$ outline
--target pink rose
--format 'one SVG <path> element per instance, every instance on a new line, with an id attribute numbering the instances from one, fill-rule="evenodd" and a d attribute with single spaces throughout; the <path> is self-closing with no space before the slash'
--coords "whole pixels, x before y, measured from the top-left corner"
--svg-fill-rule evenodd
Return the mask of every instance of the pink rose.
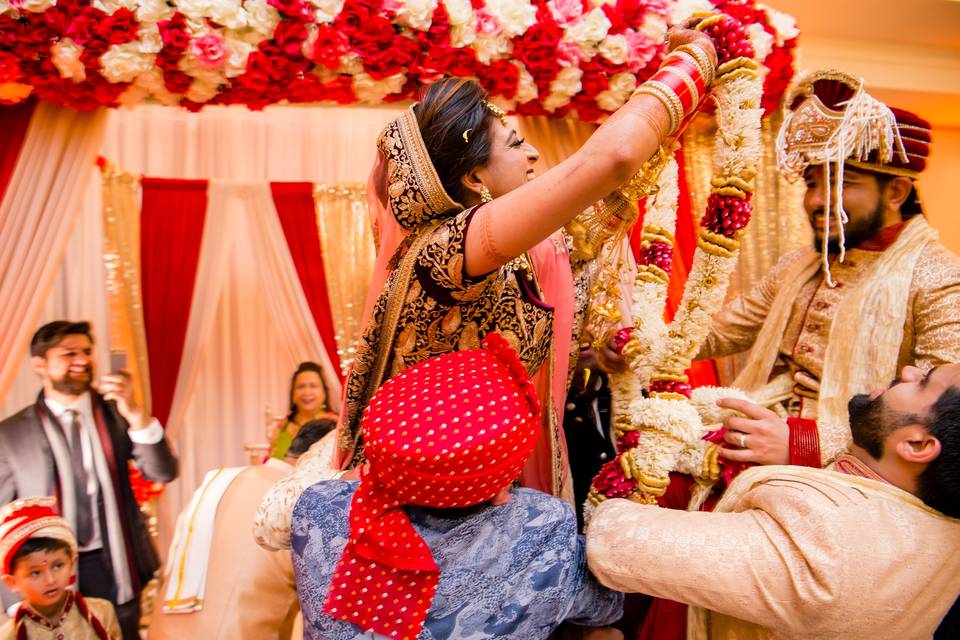
<path id="1" fill-rule="evenodd" d="M 556 52 L 558 64 L 562 67 L 576 67 L 580 65 L 583 57 L 583 53 L 580 47 L 575 43 L 566 41 L 562 41 L 557 44 Z"/>
<path id="2" fill-rule="evenodd" d="M 222 36 L 216 33 L 210 32 L 193 39 L 190 45 L 192 54 L 196 57 L 201 67 L 209 69 L 221 68 L 224 64 L 226 53 L 225 41 Z"/>
<path id="3" fill-rule="evenodd" d="M 583 14 L 583 5 L 581 0 L 548 0 L 547 5 L 552 15 L 560 24 L 565 25 L 570 23 Z"/>
<path id="4" fill-rule="evenodd" d="M 632 29 L 627 29 L 622 33 L 626 38 L 628 51 L 626 64 L 628 69 L 635 74 L 644 69 L 658 54 L 662 44 L 655 41 L 642 31 L 635 31 Z"/>
<path id="5" fill-rule="evenodd" d="M 485 8 L 476 11 L 475 15 L 477 23 L 477 32 L 490 35 L 496 35 L 500 33 L 501 27 L 498 20 Z"/>

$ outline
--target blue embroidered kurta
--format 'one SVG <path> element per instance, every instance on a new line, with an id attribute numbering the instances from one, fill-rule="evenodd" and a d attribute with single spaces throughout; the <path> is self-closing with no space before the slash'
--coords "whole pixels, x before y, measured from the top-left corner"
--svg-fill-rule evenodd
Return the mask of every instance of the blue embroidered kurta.
<path id="1" fill-rule="evenodd" d="M 417 507 L 405 507 L 415 528 L 423 536 L 441 570 L 440 581 L 420 640 L 497 638 L 531 640 L 547 637 L 562 621 L 598 626 L 615 622 L 622 613 L 623 595 L 600 586 L 585 568 L 584 541 L 577 533 L 577 520 L 568 504 L 542 493 L 526 489 L 514 489 L 509 504 L 484 508 L 462 517 L 451 518 Z M 348 509 L 358 483 L 335 480 L 317 483 L 306 490 L 296 504 L 292 524 L 293 559 L 307 640 L 340 640 L 381 637 L 325 615 L 323 605 L 332 576 L 349 535 Z"/>

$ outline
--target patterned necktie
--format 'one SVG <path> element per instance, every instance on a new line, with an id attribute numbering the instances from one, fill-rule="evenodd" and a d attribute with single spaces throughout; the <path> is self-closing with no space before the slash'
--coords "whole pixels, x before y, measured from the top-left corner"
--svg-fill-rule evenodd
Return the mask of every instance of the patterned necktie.
<path id="1" fill-rule="evenodd" d="M 81 441 L 82 425 L 79 413 L 74 410 L 67 410 L 64 414 L 64 427 L 67 437 L 70 454 L 76 505 L 76 533 L 78 545 L 82 548 L 90 541 L 93 533 L 92 516 L 89 497 L 87 493 L 87 474 L 83 464 L 82 445 Z"/>

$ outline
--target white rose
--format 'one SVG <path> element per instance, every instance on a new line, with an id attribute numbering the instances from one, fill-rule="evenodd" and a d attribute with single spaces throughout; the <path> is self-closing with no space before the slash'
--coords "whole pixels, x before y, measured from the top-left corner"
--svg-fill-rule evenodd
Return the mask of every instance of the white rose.
<path id="1" fill-rule="evenodd" d="M 210 2 L 210 6 L 208 17 L 218 24 L 231 29 L 241 29 L 246 27 L 249 21 L 248 14 L 241 6 L 239 0 L 214 0 Z"/>
<path id="2" fill-rule="evenodd" d="M 513 37 L 522 34 L 537 22 L 536 14 L 538 10 L 527 0 L 487 0 L 486 8 L 499 22 L 506 36 Z"/>
<path id="3" fill-rule="evenodd" d="M 555 94 L 551 93 L 540 105 L 548 112 L 552 112 L 560 108 L 569 104 L 571 97 L 564 94 Z"/>
<path id="4" fill-rule="evenodd" d="M 626 96 L 622 93 L 617 91 L 607 90 L 597 94 L 596 101 L 599 107 L 604 110 L 610 112 L 615 111 L 626 102 Z"/>
<path id="5" fill-rule="evenodd" d="M 518 82 L 517 93 L 514 100 L 519 104 L 523 104 L 532 101 L 538 97 L 538 89 L 533 77 L 527 70 L 522 63 L 516 62 L 520 72 Z"/>
<path id="6" fill-rule="evenodd" d="M 672 4 L 669 13 L 669 20 L 671 24 L 681 24 L 697 12 L 713 12 L 715 8 L 713 4 L 708 0 L 675 0 Z"/>
<path id="7" fill-rule="evenodd" d="M 10 11 L 10 6 L 8 0 L 0 0 L 0 15 L 2 15 Z"/>
<path id="8" fill-rule="evenodd" d="M 355 76 L 364 73 L 363 63 L 358 53 L 350 51 L 342 56 L 341 55 L 339 71 L 342 73 Z"/>
<path id="9" fill-rule="evenodd" d="M 493 36 L 486 34 L 478 34 L 476 39 L 473 45 L 477 53 L 477 59 L 482 64 L 489 64 L 490 61 L 504 56 L 512 51 L 512 45 L 510 41 L 502 35 Z"/>
<path id="10" fill-rule="evenodd" d="M 220 71 L 209 69 L 198 69 L 190 73 L 195 79 L 186 92 L 185 97 L 193 102 L 204 103 L 212 99 L 218 94 L 220 87 L 226 80 Z"/>
<path id="11" fill-rule="evenodd" d="M 476 20 L 473 15 L 469 20 L 462 25 L 455 26 L 451 29 L 450 36 L 452 46 L 460 48 L 474 44 L 477 38 L 476 25 Z"/>
<path id="12" fill-rule="evenodd" d="M 616 0 L 591 0 L 592 7 L 601 7 L 605 5 L 611 5 L 611 6 L 616 4 Z"/>
<path id="13" fill-rule="evenodd" d="M 343 7 L 345 0 L 309 0 L 310 4 L 316 8 L 316 21 L 321 24 L 332 22 L 341 11 Z"/>
<path id="14" fill-rule="evenodd" d="M 166 88 L 163 78 L 163 73 L 161 69 L 155 67 L 138 76 L 134 84 L 139 87 L 141 87 L 162 104 L 170 106 L 175 105 L 179 102 L 179 98 L 170 93 Z"/>
<path id="15" fill-rule="evenodd" d="M 397 21 L 401 24 L 418 30 L 425 31 L 429 28 L 432 23 L 432 15 L 437 6 L 438 0 L 401 0 L 400 7 L 396 15 Z"/>
<path id="16" fill-rule="evenodd" d="M 580 92 L 582 88 L 581 79 L 583 74 L 582 70 L 577 67 L 564 67 L 557 75 L 550 85 L 550 93 L 571 96 L 575 95 Z"/>
<path id="17" fill-rule="evenodd" d="M 473 18 L 474 14 L 472 6 L 469 0 L 444 0 L 443 3 L 446 9 L 451 25 L 456 26 L 464 25 Z"/>
<path id="18" fill-rule="evenodd" d="M 790 40 L 798 36 L 800 32 L 796 25 L 796 21 L 794 17 L 790 15 L 776 10 L 767 6 L 758 4 L 767 14 L 769 23 L 774 29 L 776 33 L 776 40 L 778 45 L 782 45 L 785 41 Z"/>
<path id="19" fill-rule="evenodd" d="M 154 66 L 155 56 L 151 54 L 145 54 L 138 51 L 136 42 L 111 46 L 100 59 L 103 76 L 110 82 L 132 82 L 141 74 L 146 72 Z"/>
<path id="20" fill-rule="evenodd" d="M 122 7 L 135 12 L 137 8 L 137 0 L 94 0 L 92 6 L 103 11 L 108 14 L 113 14 L 118 9 Z"/>
<path id="21" fill-rule="evenodd" d="M 774 37 L 765 31 L 762 25 L 755 23 L 749 26 L 746 31 L 756 53 L 756 60 L 763 62 L 772 50 L 774 42 Z"/>
<path id="22" fill-rule="evenodd" d="M 136 12 L 138 20 L 142 23 L 155 23 L 170 18 L 175 12 L 175 8 L 167 4 L 166 0 L 140 0 L 136 3 L 137 7 Z"/>
<path id="23" fill-rule="evenodd" d="M 613 75 L 610 79 L 608 85 L 609 89 L 615 91 L 626 94 L 632 93 L 636 88 L 636 78 L 632 73 L 626 72 L 622 72 Z"/>
<path id="24" fill-rule="evenodd" d="M 626 62 L 628 54 L 628 46 L 626 37 L 623 35 L 608 35 L 599 46 L 599 51 L 601 55 L 614 64 L 622 64 Z"/>
<path id="25" fill-rule="evenodd" d="M 22 12 L 28 11 L 34 13 L 41 13 L 56 4 L 55 0 L 21 0 L 21 1 L 16 8 Z"/>
<path id="26" fill-rule="evenodd" d="M 641 30 L 655 42 L 662 42 L 665 40 L 668 28 L 667 21 L 661 16 L 648 12 L 645 16 L 644 22 L 642 23 Z"/>
<path id="27" fill-rule="evenodd" d="M 159 29 L 155 22 L 150 24 L 141 24 L 138 32 L 137 49 L 142 53 L 158 53 L 162 49 L 163 44 Z"/>
<path id="28" fill-rule="evenodd" d="M 135 83 L 128 86 L 121 95 L 117 98 L 117 102 L 124 107 L 131 107 L 135 106 L 144 100 L 149 95 L 149 91 L 143 87 Z"/>
<path id="29" fill-rule="evenodd" d="M 83 81 L 86 77 L 83 63 L 79 60 L 84 48 L 77 44 L 70 38 L 66 38 L 57 42 L 51 47 L 52 57 L 52 61 L 62 78 L 69 78 L 76 82 Z"/>
<path id="30" fill-rule="evenodd" d="M 611 25 L 609 20 L 601 9 L 595 8 L 567 29 L 564 40 L 575 42 L 581 44 L 594 43 L 598 43 L 605 38 Z"/>
<path id="31" fill-rule="evenodd" d="M 364 72 L 353 76 L 353 85 L 354 91 L 359 100 L 368 104 L 377 104 L 381 102 L 385 96 L 395 93 L 399 93 L 402 89 L 406 81 L 406 77 L 402 74 L 396 74 L 382 80 L 377 81 Z"/>
<path id="32" fill-rule="evenodd" d="M 226 77 L 231 78 L 239 76 L 245 73 L 248 58 L 251 52 L 257 49 L 257 46 L 240 39 L 233 37 L 228 33 L 225 38 L 226 52 L 226 58 L 223 70 Z"/>
<path id="33" fill-rule="evenodd" d="M 267 4 L 265 0 L 247 0 L 245 7 L 247 14 L 247 20 L 249 27 L 253 29 L 264 37 L 268 37 L 272 36 L 275 29 L 280 20 L 279 12 L 273 7 Z"/>

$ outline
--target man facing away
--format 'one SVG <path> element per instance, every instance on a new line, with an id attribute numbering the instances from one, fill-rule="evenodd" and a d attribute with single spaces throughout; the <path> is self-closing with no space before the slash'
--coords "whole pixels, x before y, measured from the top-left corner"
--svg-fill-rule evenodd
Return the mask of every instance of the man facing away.
<path id="1" fill-rule="evenodd" d="M 750 392 L 765 404 L 781 403 L 790 417 L 788 429 L 727 435 L 727 443 L 738 446 L 730 458 L 758 463 L 824 466 L 845 450 L 850 440 L 845 403 L 848 398 L 889 382 L 907 364 L 925 369 L 960 360 L 960 259 L 937 241 L 937 233 L 927 224 L 915 181 L 925 167 L 930 148 L 930 125 L 913 114 L 887 107 L 862 90 L 862 82 L 838 71 L 821 71 L 802 79 L 786 100 L 788 114 L 778 138 L 780 170 L 806 181 L 804 207 L 816 235 L 815 247 L 788 254 L 751 291 L 727 304 L 717 317 L 698 357 L 716 357 L 750 350 L 749 360 L 732 385 Z"/>
<path id="2" fill-rule="evenodd" d="M 178 640 L 182 638 L 272 640 L 289 640 L 292 636 L 293 624 L 299 610 L 290 551 L 267 551 L 255 543 L 251 530 L 254 513 L 264 494 L 273 484 L 291 473 L 298 458 L 312 445 L 325 437 L 335 438 L 335 419 L 324 418 L 306 423 L 294 438 L 283 460 L 271 458 L 261 465 L 216 469 L 209 473 L 178 520 L 175 536 L 169 552 L 165 574 L 159 589 L 149 632 L 150 640 Z"/>
<path id="3" fill-rule="evenodd" d="M 927 373 L 910 366 L 888 388 L 854 396 L 848 404 L 853 443 L 850 453 L 839 456 L 829 470 L 790 466 L 757 466 L 736 477 L 713 512 L 688 512 L 636 504 L 625 500 L 608 500 L 599 505 L 587 529 L 588 565 L 604 585 L 626 591 L 638 591 L 692 605 L 687 637 L 720 639 L 747 638 L 887 639 L 930 638 L 960 590 L 960 465 L 960 364 L 941 365 Z"/>
<path id="4" fill-rule="evenodd" d="M 292 526 L 293 556 L 307 639 L 340 640 L 360 638 L 510 638 L 529 640 L 548 637 L 563 620 L 598 627 L 620 618 L 623 595 L 601 588 L 586 571 L 575 513 L 565 502 L 534 490 L 509 488 L 534 446 L 541 421 L 536 391 L 514 351 L 498 333 L 486 336 L 483 349 L 455 352 L 431 358 L 391 378 L 373 396 L 361 420 L 369 467 L 362 469 L 360 482 L 333 480 L 316 483 L 305 491 L 294 508 Z"/>
<path id="5" fill-rule="evenodd" d="M 0 423 L 0 504 L 20 498 L 56 495 L 68 526 L 75 532 L 79 549 L 77 568 L 79 590 L 84 596 L 109 600 L 115 605 L 124 640 L 139 639 L 140 593 L 160 564 L 132 490 L 127 467 L 131 461 L 149 481 L 169 482 L 176 478 L 178 466 L 159 422 L 136 402 L 129 374 L 121 371 L 102 376 L 97 389 L 93 388 L 95 365 L 90 323 L 58 321 L 41 326 L 32 338 L 30 349 L 32 367 L 44 383 L 36 402 Z M 16 600 L 6 591 L 3 604 L 8 607 Z"/>

